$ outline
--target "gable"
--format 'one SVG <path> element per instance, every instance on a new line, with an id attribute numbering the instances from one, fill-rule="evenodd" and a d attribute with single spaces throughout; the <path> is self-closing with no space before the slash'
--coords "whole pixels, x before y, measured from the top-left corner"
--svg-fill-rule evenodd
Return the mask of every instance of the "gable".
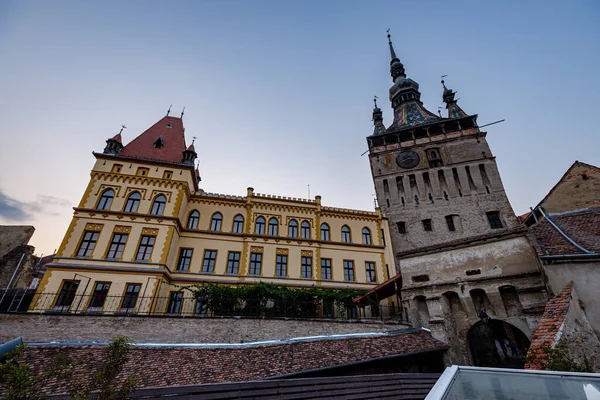
<path id="1" fill-rule="evenodd" d="M 587 208 L 600 207 L 600 168 L 584 163 L 576 162 L 571 167 L 542 201 L 540 204 L 546 213 L 556 213 Z"/>

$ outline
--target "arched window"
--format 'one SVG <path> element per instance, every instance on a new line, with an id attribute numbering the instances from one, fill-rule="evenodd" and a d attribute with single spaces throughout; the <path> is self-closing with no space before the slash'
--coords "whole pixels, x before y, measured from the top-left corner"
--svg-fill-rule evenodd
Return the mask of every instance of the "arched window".
<path id="1" fill-rule="evenodd" d="M 342 228 L 341 232 L 342 234 L 342 242 L 346 243 L 350 243 L 351 241 L 351 233 L 350 228 L 346 225 L 345 224 Z"/>
<path id="2" fill-rule="evenodd" d="M 256 219 L 255 226 L 255 234 L 260 235 L 264 235 L 265 233 L 265 218 L 261 216 Z"/>
<path id="3" fill-rule="evenodd" d="M 126 212 L 137 212 L 139 205 L 141 197 L 139 193 L 140 192 L 135 192 L 131 194 L 130 194 L 127 200 L 124 210 Z"/>
<path id="4" fill-rule="evenodd" d="M 151 212 L 152 215 L 163 215 L 164 210 L 166 203 L 166 197 L 162 194 L 155 197 L 152 207 Z"/>
<path id="5" fill-rule="evenodd" d="M 244 217 L 240 214 L 239 214 L 234 217 L 232 233 L 243 233 L 244 225 Z"/>
<path id="6" fill-rule="evenodd" d="M 301 224 L 301 237 L 305 239 L 310 239 L 311 235 L 309 222 L 305 220 Z"/>
<path id="7" fill-rule="evenodd" d="M 288 237 L 297 238 L 298 236 L 298 224 L 296 220 L 293 219 L 289 221 L 288 228 Z"/>
<path id="8" fill-rule="evenodd" d="M 223 218 L 221 213 L 219 211 L 212 215 L 211 222 L 210 230 L 218 232 L 221 231 L 222 220 Z"/>
<path id="9" fill-rule="evenodd" d="M 324 223 L 323 223 L 320 228 L 320 236 L 322 241 L 330 241 L 330 230 L 328 225 Z"/>
<path id="10" fill-rule="evenodd" d="M 277 236 L 278 234 L 278 220 L 274 217 L 270 219 L 268 225 L 268 235 L 271 236 Z"/>
<path id="11" fill-rule="evenodd" d="M 97 206 L 96 209 L 101 210 L 108 210 L 110 207 L 112 203 L 114 196 L 114 190 L 110 189 L 106 189 L 102 194 L 100 198 Z"/>
<path id="12" fill-rule="evenodd" d="M 189 214 L 187 226 L 188 229 L 196 230 L 198 226 L 200 214 L 196 209 Z"/>
<path id="13" fill-rule="evenodd" d="M 371 238 L 371 234 L 370 230 L 366 227 L 364 227 L 362 231 L 362 234 L 363 244 L 370 245 L 372 244 Z"/>

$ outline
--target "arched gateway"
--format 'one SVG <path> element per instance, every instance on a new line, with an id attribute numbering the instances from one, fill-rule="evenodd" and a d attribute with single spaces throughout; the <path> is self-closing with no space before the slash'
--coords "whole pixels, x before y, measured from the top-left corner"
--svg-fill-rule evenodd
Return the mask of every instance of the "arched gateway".
<path id="1" fill-rule="evenodd" d="M 499 320 L 486 318 L 472 326 L 468 333 L 467 339 L 471 357 L 475 366 L 510 368 L 524 368 L 524 358 L 530 345 L 530 341 L 524 333 L 514 326 L 506 322 Z"/>

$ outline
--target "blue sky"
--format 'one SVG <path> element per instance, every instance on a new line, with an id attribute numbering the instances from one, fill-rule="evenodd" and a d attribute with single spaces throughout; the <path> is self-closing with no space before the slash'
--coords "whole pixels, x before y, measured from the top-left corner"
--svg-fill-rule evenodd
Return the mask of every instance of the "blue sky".
<path id="1" fill-rule="evenodd" d="M 407 75 L 420 84 L 423 102 L 433 113 L 442 105 L 440 76 L 447 73 L 446 84 L 458 92 L 459 103 L 467 113 L 478 114 L 480 125 L 505 118 L 506 122 L 487 128 L 490 145 L 497 160 L 510 201 L 518 215 L 537 203 L 575 160 L 600 165 L 600 133 L 594 117 L 600 104 L 600 87 L 597 70 L 600 63 L 600 5 L 597 1 L 508 1 L 504 2 L 380 1 L 101 1 L 0 1 L 0 119 L 3 125 L 0 152 L 0 224 L 33 224 L 37 229 L 32 241 L 39 254 L 52 252 L 59 244 L 88 181 L 94 159 L 91 152 L 103 150 L 105 140 L 125 124 L 124 141 L 129 141 L 163 116 L 171 103 L 176 116 L 186 107 L 184 120 L 188 141 L 195 135 L 204 190 L 243 195 L 249 185 L 259 192 L 306 198 L 309 183 L 312 195 L 321 194 L 324 204 L 341 207 L 372 209 L 374 192 L 367 158 L 359 156 L 367 149 L 365 137 L 372 133 L 372 95 L 380 96 L 386 125 L 390 125 L 392 114 L 387 95 L 391 82 L 385 29 L 391 28 L 395 49 L 405 66 Z"/>

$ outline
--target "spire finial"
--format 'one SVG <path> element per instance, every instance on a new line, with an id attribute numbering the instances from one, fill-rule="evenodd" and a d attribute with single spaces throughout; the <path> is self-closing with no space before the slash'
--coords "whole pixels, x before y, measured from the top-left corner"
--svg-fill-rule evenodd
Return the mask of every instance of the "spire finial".
<path id="1" fill-rule="evenodd" d="M 124 129 L 128 129 L 127 128 L 125 125 L 121 125 L 121 129 L 119 133 L 120 135 L 122 133 Z"/>
<path id="2" fill-rule="evenodd" d="M 192 146 L 194 143 L 197 138 L 196 136 L 193 136 L 193 140 L 191 144 Z"/>
<path id="3" fill-rule="evenodd" d="M 391 59 L 393 63 L 395 59 L 399 61 L 399 60 L 395 53 L 391 39 L 390 29 L 388 27 L 387 32 L 388 44 L 389 44 Z"/>
<path id="4" fill-rule="evenodd" d="M 445 87 L 445 83 L 444 78 L 448 76 L 449 75 L 442 75 L 441 78 L 441 82 L 445 91 L 447 91 L 448 90 L 446 86 Z"/>
<path id="5" fill-rule="evenodd" d="M 181 114 L 180 118 L 182 119 L 184 115 L 185 110 L 185 106 L 184 106 L 182 111 Z"/>
<path id="6" fill-rule="evenodd" d="M 171 111 L 172 103 L 169 107 L 168 111 L 167 112 L 166 116 L 170 116 L 169 115 Z"/>
<path id="7" fill-rule="evenodd" d="M 374 108 L 376 109 L 378 108 L 377 103 L 377 99 L 379 98 L 375 95 L 373 100 L 374 102 Z"/>

